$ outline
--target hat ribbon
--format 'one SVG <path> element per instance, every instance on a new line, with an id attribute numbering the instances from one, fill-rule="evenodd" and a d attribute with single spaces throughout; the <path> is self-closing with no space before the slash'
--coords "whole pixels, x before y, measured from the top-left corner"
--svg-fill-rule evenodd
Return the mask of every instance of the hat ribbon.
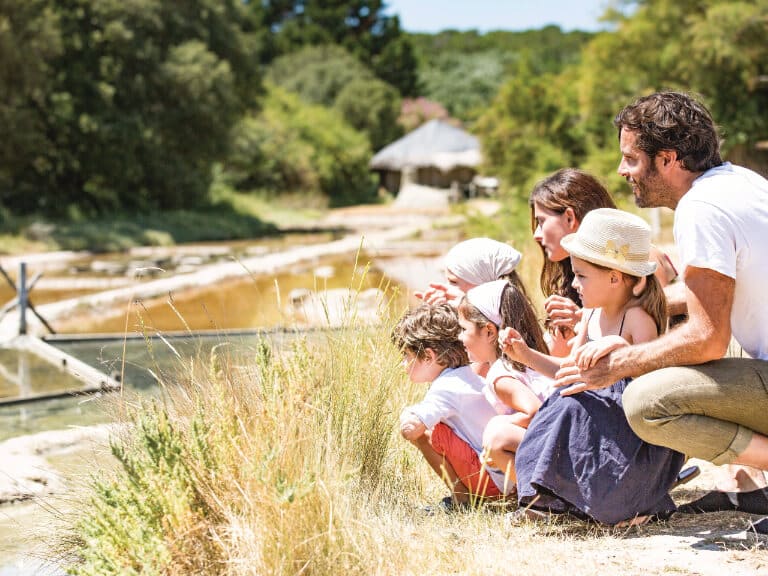
<path id="1" fill-rule="evenodd" d="M 625 244 L 619 247 L 614 242 L 614 240 L 607 240 L 604 252 L 604 256 L 620 264 L 625 263 L 629 252 L 629 244 Z"/>

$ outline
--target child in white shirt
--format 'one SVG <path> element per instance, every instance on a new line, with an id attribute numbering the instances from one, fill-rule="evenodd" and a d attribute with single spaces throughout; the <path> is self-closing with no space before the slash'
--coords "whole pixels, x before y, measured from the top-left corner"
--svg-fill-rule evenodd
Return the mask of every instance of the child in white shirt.
<path id="1" fill-rule="evenodd" d="M 393 331 L 393 340 L 404 355 L 404 363 L 412 382 L 431 382 L 423 401 L 405 408 L 400 415 L 401 434 L 419 449 L 435 473 L 443 479 L 451 490 L 451 496 L 443 500 L 442 507 L 450 509 L 476 503 L 478 498 L 497 498 L 512 487 L 505 487 L 504 475 L 498 470 L 488 470 L 481 461 L 483 431 L 487 423 L 496 413 L 483 394 L 484 381 L 470 369 L 466 350 L 458 337 L 460 330 L 456 309 L 448 304 L 429 305 L 425 304 L 403 316 Z"/>

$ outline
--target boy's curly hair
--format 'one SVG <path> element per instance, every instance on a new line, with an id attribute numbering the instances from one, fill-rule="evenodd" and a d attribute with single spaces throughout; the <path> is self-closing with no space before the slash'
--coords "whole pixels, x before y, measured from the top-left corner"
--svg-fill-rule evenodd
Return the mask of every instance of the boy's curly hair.
<path id="1" fill-rule="evenodd" d="M 403 352 L 410 352 L 420 359 L 425 358 L 427 349 L 433 350 L 439 365 L 449 368 L 455 368 L 467 365 L 469 360 L 465 347 L 458 337 L 461 331 L 457 312 L 453 306 L 444 303 L 435 305 L 423 304 L 417 308 L 405 314 L 397 323 L 392 332 L 392 342 Z"/>

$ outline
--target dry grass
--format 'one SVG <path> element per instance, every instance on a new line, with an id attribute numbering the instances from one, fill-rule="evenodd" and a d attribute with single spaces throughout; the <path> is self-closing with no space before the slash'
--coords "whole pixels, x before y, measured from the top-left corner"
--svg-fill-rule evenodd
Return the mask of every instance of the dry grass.
<path id="1" fill-rule="evenodd" d="M 674 518 L 671 522 L 618 531 L 561 518 L 544 525 L 515 521 L 507 508 L 491 507 L 465 514 L 425 516 L 420 507 L 443 496 L 446 491 L 410 445 L 397 435 L 397 416 L 402 407 L 420 397 L 425 390 L 408 382 L 390 341 L 387 327 L 360 327 L 352 316 L 344 329 L 324 332 L 318 339 L 302 339 L 286 350 L 273 350 L 266 341 L 254 347 L 246 357 L 234 356 L 222 345 L 207 357 L 184 363 L 175 383 L 165 382 L 163 401 L 123 406 L 132 424 L 125 435 L 115 440 L 113 451 L 119 462 L 116 471 L 90 483 L 79 513 L 69 522 L 67 538 L 73 574 L 376 574 L 380 575 L 423 574 L 549 574 L 567 569 L 573 576 L 605 574 L 768 574 L 768 563 L 762 543 L 743 533 L 746 517 L 734 514 Z M 684 500 L 694 493 L 678 490 Z"/>

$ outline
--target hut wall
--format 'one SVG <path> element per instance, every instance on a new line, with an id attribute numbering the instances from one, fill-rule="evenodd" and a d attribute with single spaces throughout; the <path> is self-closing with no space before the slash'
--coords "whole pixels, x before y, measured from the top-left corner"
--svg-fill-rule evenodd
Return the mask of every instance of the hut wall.
<path id="1" fill-rule="evenodd" d="M 378 171 L 379 179 L 379 186 L 385 188 L 390 193 L 394 195 L 399 191 L 401 182 L 401 171 L 383 170 Z"/>
<path id="2" fill-rule="evenodd" d="M 424 167 L 418 169 L 417 178 L 417 183 L 423 185 L 439 188 L 451 188 L 455 181 L 461 190 L 466 190 L 476 172 L 473 168 L 459 167 L 453 169 L 448 172 L 443 172 L 434 167 Z"/>

